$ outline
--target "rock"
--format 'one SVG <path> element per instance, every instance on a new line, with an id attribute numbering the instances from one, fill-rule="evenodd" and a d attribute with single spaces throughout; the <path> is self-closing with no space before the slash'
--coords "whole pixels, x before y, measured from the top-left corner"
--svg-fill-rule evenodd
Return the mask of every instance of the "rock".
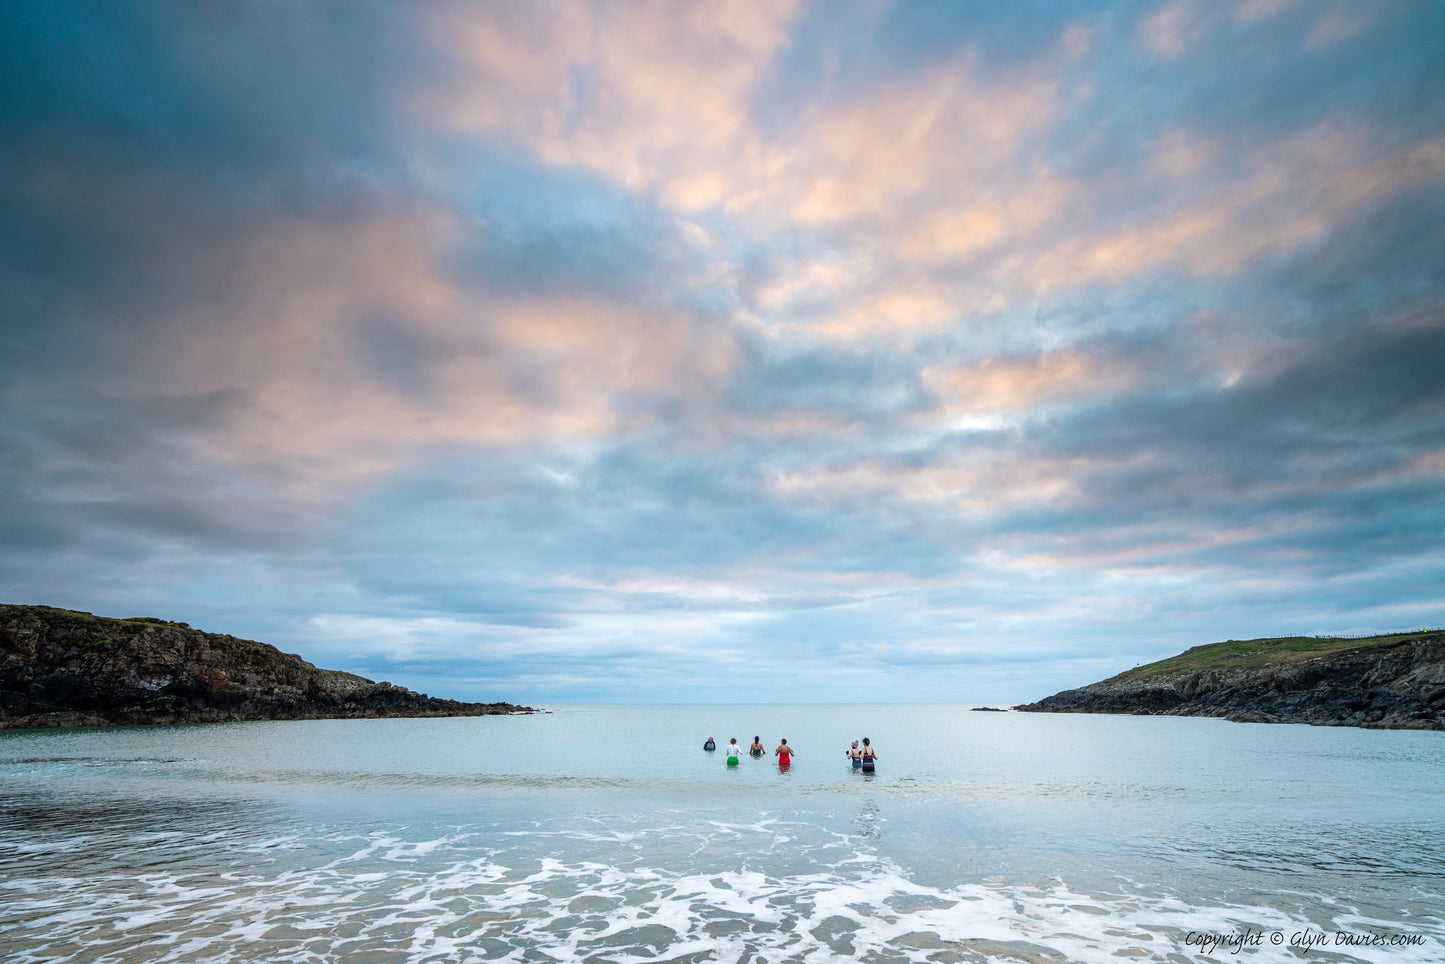
<path id="1" fill-rule="evenodd" d="M 1302 723 L 1372 728 L 1445 729 L 1445 631 L 1433 630 L 1348 641 L 1301 637 L 1239 641 L 1196 647 L 1168 660 L 1131 670 L 1112 678 L 1013 708 L 1024 711 L 1178 715 L 1219 717 L 1238 722 Z"/>
<path id="2" fill-rule="evenodd" d="M 115 619 L 39 606 L 0 605 L 0 728 L 26 728 L 293 719 L 460 716 L 531 712 L 530 708 L 504 703 L 469 703 L 433 698 L 384 682 L 378 683 L 352 674 L 320 669 L 300 658 L 263 643 L 200 631 L 153 617 Z"/>

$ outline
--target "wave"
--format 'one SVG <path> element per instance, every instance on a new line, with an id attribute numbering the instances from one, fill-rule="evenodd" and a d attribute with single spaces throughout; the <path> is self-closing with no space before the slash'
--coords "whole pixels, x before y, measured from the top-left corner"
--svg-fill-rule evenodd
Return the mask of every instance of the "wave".
<path id="1" fill-rule="evenodd" d="M 927 882 L 875 846 L 864 830 L 880 818 L 860 813 L 845 831 L 779 817 L 656 824 L 580 816 L 535 827 L 462 827 L 435 833 L 399 831 L 212 835 L 204 841 L 160 837 L 132 841 L 136 867 L 103 873 L 37 873 L 34 849 L 0 876 L 0 951 L 18 964 L 75 960 L 139 959 L 190 962 L 304 961 L 377 958 L 413 964 L 491 960 L 690 961 L 818 961 L 848 959 L 907 962 L 1198 960 L 1198 935 L 1259 934 L 1267 960 L 1295 959 L 1287 941 L 1300 934 L 1388 933 L 1420 936 L 1422 945 L 1352 948 L 1340 959 L 1408 964 L 1439 960 L 1445 924 L 1437 914 L 1393 919 L 1316 894 L 1305 908 L 1198 898 L 1120 879 L 1089 887 L 1057 877 L 1024 882 L 999 877 Z M 162 859 L 142 866 L 142 843 Z M 1313 955 L 1326 961 L 1339 950 L 1327 945 Z"/>

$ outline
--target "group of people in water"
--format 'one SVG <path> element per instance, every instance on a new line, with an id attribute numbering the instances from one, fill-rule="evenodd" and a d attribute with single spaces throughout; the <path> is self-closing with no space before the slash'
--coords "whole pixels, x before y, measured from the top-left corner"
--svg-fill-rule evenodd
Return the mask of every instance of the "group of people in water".
<path id="1" fill-rule="evenodd" d="M 878 755 L 866 736 L 861 742 L 854 740 L 846 754 L 852 766 L 865 772 L 874 772 Z M 773 753 L 777 758 L 780 768 L 788 768 L 796 754 L 784 737 Z M 728 765 L 733 766 L 739 763 L 741 756 L 741 750 L 736 738 L 732 738 L 726 748 Z M 765 755 L 766 749 L 759 736 L 755 736 L 747 751 L 751 757 L 758 758 Z M 702 747 L 706 751 L 713 751 L 717 749 L 717 744 L 713 737 L 709 736 Z"/>
<path id="2" fill-rule="evenodd" d="M 858 768 L 866 772 L 873 772 L 878 757 L 876 751 L 871 744 L 869 738 L 864 737 L 860 748 L 859 741 L 853 741 L 851 747 L 846 753 L 853 767 Z"/>
<path id="3" fill-rule="evenodd" d="M 794 752 L 788 745 L 786 739 L 782 739 L 779 746 L 774 750 L 774 755 L 778 757 L 779 766 L 789 766 Z M 740 761 L 741 751 L 736 738 L 732 738 L 727 748 L 727 761 L 729 765 L 735 765 Z M 748 750 L 750 757 L 761 757 L 766 753 L 766 749 L 759 736 L 755 736 L 753 741 Z M 716 749 L 716 742 L 710 735 L 704 744 L 704 750 L 711 751 Z"/>

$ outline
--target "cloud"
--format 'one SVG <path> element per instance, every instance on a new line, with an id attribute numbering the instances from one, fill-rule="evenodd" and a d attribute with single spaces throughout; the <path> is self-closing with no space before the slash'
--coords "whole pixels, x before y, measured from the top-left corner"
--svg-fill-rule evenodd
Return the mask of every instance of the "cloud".
<path id="1" fill-rule="evenodd" d="M 1037 413 L 1051 402 L 1083 394 L 1112 396 L 1128 389 L 1138 376 L 1125 370 L 1128 359 L 1114 359 L 1112 369 L 1104 367 L 1109 363 L 1075 349 L 1016 359 L 992 357 L 971 365 L 945 370 L 933 368 L 923 370 L 923 380 L 937 393 L 947 399 L 947 416 L 966 418 L 1013 412 Z"/>
<path id="2" fill-rule="evenodd" d="M 1164 6 L 1144 19 L 1141 29 L 1144 39 L 1156 56 L 1170 59 L 1182 56 L 1204 31 L 1204 12 L 1200 5 L 1187 2 L 1176 2 Z"/>
<path id="3" fill-rule="evenodd" d="M 1214 637 L 1419 621 L 1437 612 L 1442 464 L 1440 279 L 1445 143 L 1429 38 L 1437 13 L 1245 1 L 1118 10 L 1028 3 L 1007 12 L 945 5 L 439 4 L 212 8 L 11 4 L 0 15 L 0 480 L 0 586 L 8 596 L 129 615 L 142 610 L 261 638 L 448 696 L 515 685 L 527 699 L 734 698 L 741 665 L 763 698 L 833 697 L 871 679 L 880 698 L 968 698 L 978 678 L 1020 697 Z"/>
<path id="4" fill-rule="evenodd" d="M 417 94 L 422 109 L 458 131 L 497 132 L 529 144 L 548 164 L 592 167 L 634 190 L 655 190 L 664 202 L 689 210 L 729 201 L 739 158 L 750 158 L 752 170 L 770 163 L 763 146 L 752 137 L 745 112 L 749 90 L 786 37 L 792 4 L 724 3 L 703 8 L 681 3 L 654 4 L 544 5 L 478 18 L 472 8 L 459 5 L 445 9 L 434 22 L 437 39 L 455 58 L 464 82 Z"/>
<path id="5" fill-rule="evenodd" d="M 751 30 L 666 5 L 599 20 L 584 10 L 550 11 L 538 17 L 476 20 L 453 11 L 441 21 L 467 81 L 435 110 L 458 130 L 519 138 L 549 163 L 583 167 L 685 213 L 721 206 L 762 244 L 780 234 L 815 239 L 777 262 L 753 306 L 760 320 L 781 333 L 853 340 L 938 330 L 978 311 L 999 311 L 1056 292 L 1168 269 L 1229 276 L 1264 258 L 1322 238 L 1336 221 L 1409 185 L 1439 177 L 1439 146 L 1432 141 L 1391 143 L 1377 130 L 1332 119 L 1236 145 L 1228 131 L 1168 124 L 1134 161 L 1084 178 L 1049 135 L 1061 116 L 1108 116 L 1104 93 L 1079 80 L 1081 66 L 1035 57 L 1006 67 L 980 59 L 979 48 L 965 41 L 946 58 L 899 59 L 867 86 L 848 85 L 847 69 L 835 60 L 797 61 L 836 74 L 824 97 L 798 100 L 818 84 L 805 74 L 779 81 L 779 57 L 809 42 L 784 33 L 793 15 L 785 10 Z M 1228 25 L 1206 7 L 1181 4 L 1161 9 L 1144 23 L 1160 45 L 1184 53 L 1180 33 Z M 1235 26 L 1264 30 L 1276 11 L 1240 10 Z M 1054 29 L 1060 44 L 1086 28 L 1078 21 Z M 670 46 L 645 42 L 661 31 L 676 39 Z M 756 98 L 766 88 L 775 99 L 764 113 Z"/>

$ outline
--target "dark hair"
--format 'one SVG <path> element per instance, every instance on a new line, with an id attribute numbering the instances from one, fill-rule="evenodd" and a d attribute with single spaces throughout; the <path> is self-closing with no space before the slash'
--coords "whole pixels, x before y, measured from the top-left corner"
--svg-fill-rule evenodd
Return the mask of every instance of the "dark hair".
<path id="1" fill-rule="evenodd" d="M 759 742 L 760 740 L 760 736 L 755 735 L 754 740 L 754 742 Z"/>
<path id="2" fill-rule="evenodd" d="M 864 745 L 870 745 L 870 741 L 866 736 L 862 741 Z"/>

